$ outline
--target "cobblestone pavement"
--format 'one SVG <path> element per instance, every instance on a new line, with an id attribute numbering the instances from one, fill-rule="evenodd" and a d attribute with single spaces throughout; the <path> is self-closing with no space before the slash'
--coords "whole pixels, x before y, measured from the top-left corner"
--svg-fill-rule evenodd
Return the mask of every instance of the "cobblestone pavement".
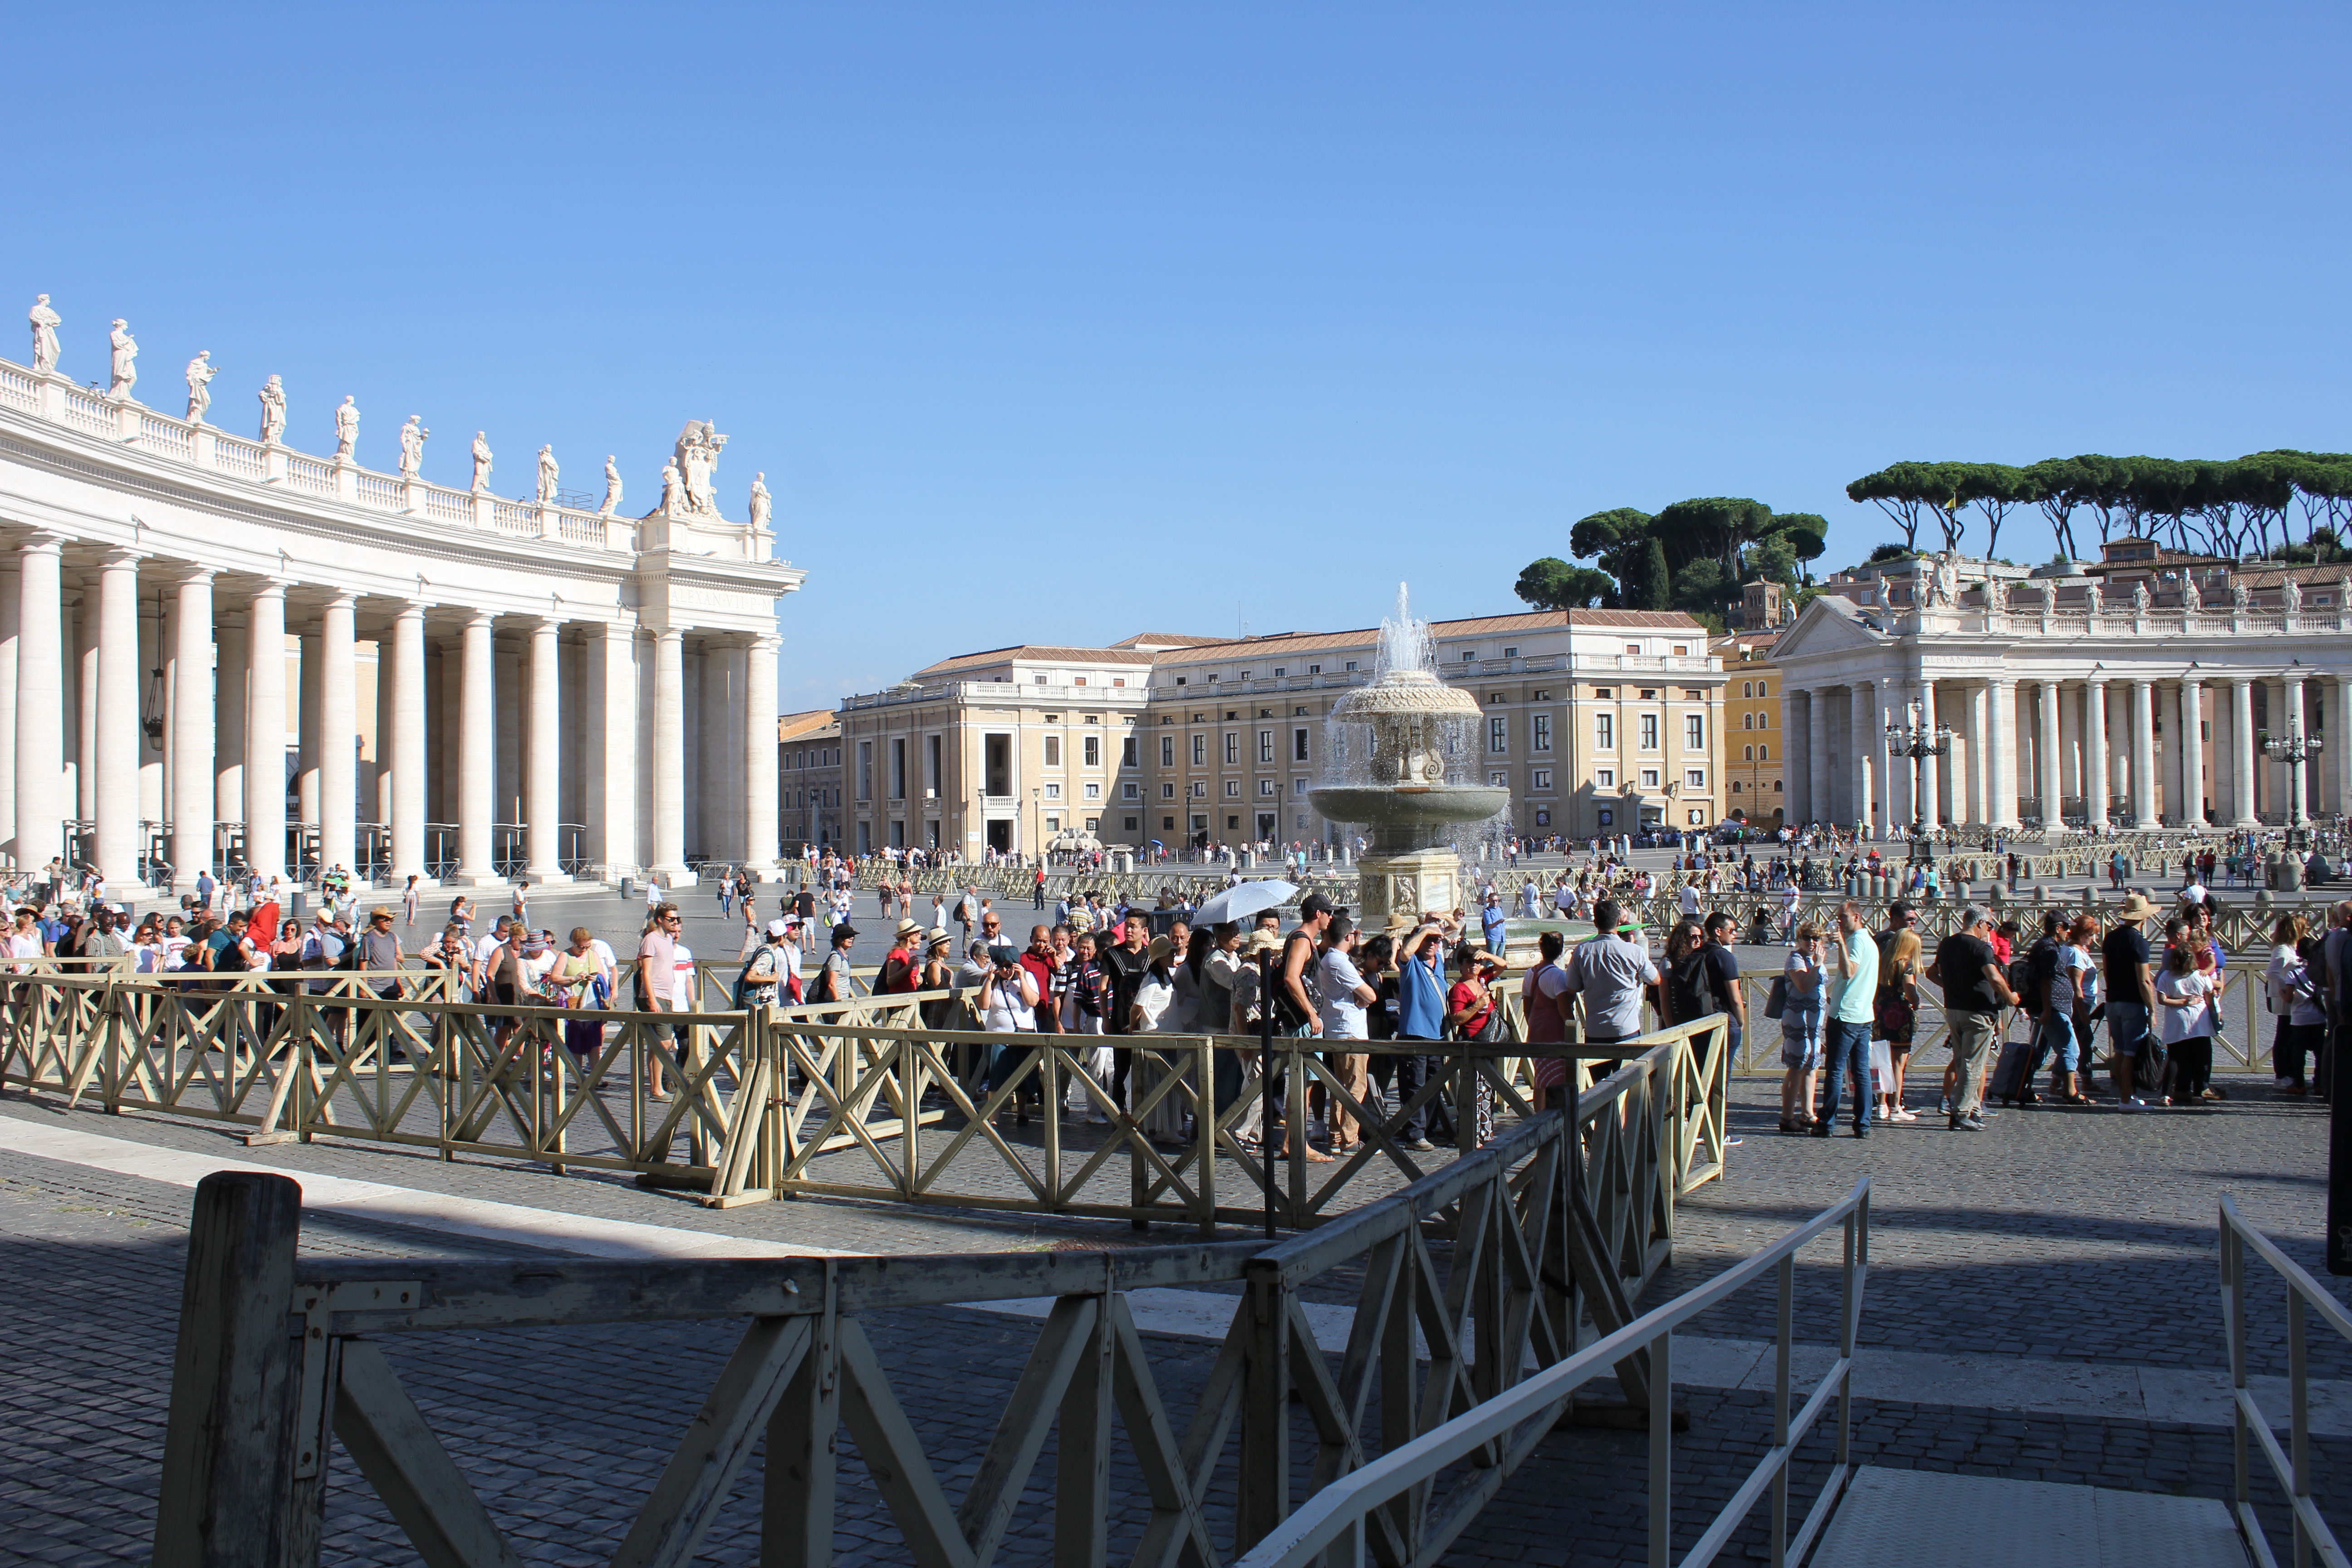
<path id="1" fill-rule="evenodd" d="M 2011 1111 L 1982 1135 L 1951 1134 L 1931 1121 L 1880 1127 L 1867 1142 L 1780 1137 L 1766 1084 L 1736 1083 L 1731 1174 L 1681 1205 L 1676 1256 L 1649 1300 L 1690 1287 L 1833 1200 L 1861 1173 L 1873 1177 L 1873 1258 L 1861 1338 L 1873 1346 L 2195 1368 L 2222 1363 L 2211 1216 L 2221 1193 L 2315 1270 L 2325 1123 L 2318 1109 L 2273 1099 L 2264 1081 L 2228 1079 L 2232 1100 L 2210 1112 Z M 117 1563 L 146 1557 L 189 1194 L 184 1190 L 25 1155 L 0 1154 L 0 1310 L 16 1332 L 0 1389 L 0 1563 Z M 731 1345 L 728 1325 L 660 1325 L 597 1331 L 421 1336 L 388 1346 L 402 1375 L 530 1563 L 601 1563 Z M 809 1201 L 715 1211 L 613 1180 L 320 1143 L 250 1149 L 210 1127 L 52 1110 L 7 1095 L 0 1114 L 257 1163 L 562 1211 L 833 1247 L 894 1252 L 1117 1245 L 1181 1238 L 1107 1224 Z M 2227 1429 L 1857 1400 L 1854 1452 L 1862 1461 L 2220 1497 L 2230 1477 Z M 1580 1428 L 1553 1435 L 1448 1558 L 1456 1562 L 1607 1563 L 1643 1559 L 1646 1438 Z M 952 1496 L 965 1484 L 1026 1355 L 1034 1323 L 946 1308 L 877 1315 L 867 1324 Z M 1682 1394 L 1694 1419 L 1675 1451 L 1678 1546 L 1686 1546 L 1766 1444 L 1769 1406 L 1762 1394 L 1694 1389 Z M 327 1561 L 411 1563 L 413 1553 L 339 1456 Z M 397 1226 L 311 1215 L 303 1246 L 318 1255 L 506 1254 Z M 845 1464 L 839 1538 L 845 1563 L 903 1560 L 897 1534 L 853 1454 Z M 1214 1352 L 1197 1342 L 1151 1340 L 1155 1373 L 1181 1422 Z M 702 1560 L 753 1562 L 758 1464 L 753 1462 Z M 1833 1243 L 1801 1273 L 1800 1337 L 1830 1337 L 1837 1287 Z M 1011 1561 L 1044 1561 L 1051 1531 L 1050 1451 L 1025 1501 Z M 1770 1332 L 1770 1294 L 1759 1289 L 1695 1326 L 1703 1334 L 1757 1339 Z M 2273 1292 L 2254 1293 L 2255 1370 L 2284 1371 L 2284 1324 Z M 2352 1438 L 2317 1442 L 2322 1505 L 2339 1510 Z M 2314 1373 L 2339 1378 L 2352 1369 L 2345 1346 L 2314 1335 Z M 1121 1540 L 1131 1541 L 1139 1518 L 1131 1467 L 1120 1459 Z M 1802 1507 L 1827 1458 L 1826 1435 L 1808 1446 L 1797 1491 Z M 1967 1521 L 1921 1521 L 1922 1530 L 1967 1530 Z M 1754 1523 L 1734 1554 L 1759 1548 Z"/>

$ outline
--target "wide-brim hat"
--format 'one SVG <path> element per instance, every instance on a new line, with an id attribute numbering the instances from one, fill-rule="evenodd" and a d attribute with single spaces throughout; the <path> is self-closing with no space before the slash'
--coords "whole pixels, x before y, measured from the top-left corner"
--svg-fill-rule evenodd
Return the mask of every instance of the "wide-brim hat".
<path id="1" fill-rule="evenodd" d="M 902 919 L 896 927 L 896 935 L 902 937 L 920 934 L 924 929 L 911 919 Z"/>
<path id="2" fill-rule="evenodd" d="M 2125 899 L 2117 913 L 2116 919 L 2127 921 L 2147 918 L 2155 913 L 2154 905 L 2140 892 L 2133 892 Z"/>

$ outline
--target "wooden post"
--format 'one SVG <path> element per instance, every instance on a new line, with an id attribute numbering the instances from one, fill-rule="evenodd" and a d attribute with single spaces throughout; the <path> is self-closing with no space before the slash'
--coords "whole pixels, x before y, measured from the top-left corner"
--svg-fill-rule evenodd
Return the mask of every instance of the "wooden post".
<path id="1" fill-rule="evenodd" d="M 224 1171 L 201 1181 L 194 1203 L 153 1542 L 153 1568 L 278 1568 L 299 1532 L 292 1518 L 294 1411 L 300 1341 L 289 1329 L 301 1188 L 288 1176 Z"/>
<path id="2" fill-rule="evenodd" d="M 1278 1266 L 1254 1259 L 1248 1266 L 1244 1294 L 1247 1340 L 1242 1403 L 1235 1547 L 1237 1554 L 1255 1544 L 1281 1522 L 1290 1511 L 1289 1320 L 1287 1297 Z"/>

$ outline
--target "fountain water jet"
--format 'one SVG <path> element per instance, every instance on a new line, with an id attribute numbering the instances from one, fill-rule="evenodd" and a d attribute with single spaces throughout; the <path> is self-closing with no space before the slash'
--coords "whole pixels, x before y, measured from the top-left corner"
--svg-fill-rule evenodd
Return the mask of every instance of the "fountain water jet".
<path id="1" fill-rule="evenodd" d="M 1447 837 L 1455 825 L 1489 819 L 1507 805 L 1508 791 L 1450 777 L 1449 755 L 1462 752 L 1461 731 L 1481 716 L 1475 698 L 1439 680 L 1427 624 L 1411 616 L 1406 586 L 1401 583 L 1395 616 L 1383 620 L 1373 679 L 1336 704 L 1329 719 L 1338 742 L 1326 750 L 1337 761 L 1364 755 L 1369 768 L 1343 780 L 1330 780 L 1309 790 L 1309 798 L 1326 820 L 1364 825 L 1370 843 L 1360 859 L 1360 923 L 1374 930 L 1393 916 L 1416 918 L 1424 911 L 1449 910 L 1460 901 L 1461 863 Z M 1360 745 L 1357 731 L 1370 731 Z"/>

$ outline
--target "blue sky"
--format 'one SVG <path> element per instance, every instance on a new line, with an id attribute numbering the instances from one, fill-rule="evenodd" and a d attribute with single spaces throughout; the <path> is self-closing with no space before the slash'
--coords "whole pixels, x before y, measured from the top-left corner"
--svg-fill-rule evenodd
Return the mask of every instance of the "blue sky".
<path id="1" fill-rule="evenodd" d="M 0 302 L 20 310 L 45 289 L 66 316 L 66 371 L 101 375 L 105 321 L 129 317 L 164 406 L 195 349 L 214 351 L 216 417 L 237 428 L 266 374 L 286 376 L 295 445 L 330 450 L 331 406 L 357 395 L 363 462 L 390 468 L 399 419 L 425 415 L 428 477 L 463 483 L 465 438 L 486 427 L 510 494 L 546 440 L 581 489 L 614 450 L 641 510 L 681 423 L 709 416 L 733 437 L 718 479 L 733 515 L 756 469 L 776 492 L 780 549 L 811 575 L 782 608 L 784 704 L 820 707 L 949 654 L 1012 642 L 1344 626 L 1375 620 L 1402 576 L 1436 616 L 1507 611 L 1516 574 L 1590 510 L 1729 492 L 1831 518 L 1831 565 L 1888 536 L 1843 484 L 1896 458 L 2024 460 L 2088 450 L 2183 456 L 2347 447 L 2343 76 L 2352 16 L 2343 6 L 1003 5 L 27 8 L 11 16 L 15 152 Z M 2032 519 L 2003 533 L 2004 554 L 2049 549 Z"/>

